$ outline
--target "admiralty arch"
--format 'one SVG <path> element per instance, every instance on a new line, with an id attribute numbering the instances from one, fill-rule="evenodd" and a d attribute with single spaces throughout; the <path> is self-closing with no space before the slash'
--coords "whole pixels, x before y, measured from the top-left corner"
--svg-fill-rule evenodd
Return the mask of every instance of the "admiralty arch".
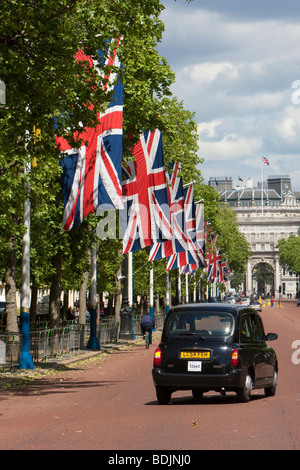
<path id="1" fill-rule="evenodd" d="M 296 298 L 299 293 L 299 279 L 294 273 L 286 271 L 279 263 L 277 244 L 280 239 L 287 238 L 292 234 L 296 235 L 300 234 L 300 191 L 293 191 L 289 175 L 270 176 L 263 184 L 261 183 L 255 188 L 251 179 L 234 188 L 230 178 L 210 178 L 209 184 L 214 187 L 221 197 L 237 214 L 237 221 L 242 232 L 251 246 L 252 254 L 247 263 L 244 290 L 246 295 L 258 293 L 258 286 L 253 275 L 254 269 L 263 263 L 269 265 L 273 271 L 273 278 L 267 287 L 266 295 L 274 295 L 278 297 L 280 292 L 281 298 Z"/>

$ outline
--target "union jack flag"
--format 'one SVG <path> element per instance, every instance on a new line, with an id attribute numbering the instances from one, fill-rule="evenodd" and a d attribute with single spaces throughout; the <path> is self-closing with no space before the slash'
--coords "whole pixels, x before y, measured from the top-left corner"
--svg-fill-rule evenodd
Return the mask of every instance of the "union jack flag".
<path id="1" fill-rule="evenodd" d="M 263 163 L 267 164 L 269 167 L 269 161 L 266 157 L 262 157 L 262 159 Z"/>
<path id="2" fill-rule="evenodd" d="M 226 261 L 223 261 L 221 260 L 217 263 L 219 264 L 218 271 L 219 271 L 218 282 L 222 283 L 226 283 L 226 282 L 229 278 L 230 269 L 229 268 L 227 265 Z"/>
<path id="3" fill-rule="evenodd" d="M 205 242 L 206 240 L 205 235 L 204 212 L 204 208 L 203 204 L 197 203 L 195 211 L 196 215 L 195 217 L 196 221 L 196 244 L 193 240 L 193 245 L 194 253 L 196 248 L 196 253 L 199 259 L 198 261 L 191 264 L 186 265 L 181 268 L 181 274 L 188 273 L 186 274 L 191 274 L 201 267 L 206 267 L 205 248 Z"/>
<path id="4" fill-rule="evenodd" d="M 123 86 L 118 78 L 114 86 L 116 75 L 112 73 L 107 78 L 108 80 L 104 88 L 114 87 L 114 96 L 105 113 L 98 113 L 98 122 L 95 128 L 85 128 L 82 133 L 74 135 L 75 140 L 85 142 L 77 148 L 71 148 L 66 139 L 62 137 L 56 137 L 56 145 L 63 154 L 59 164 L 63 167 L 62 182 L 64 209 L 63 220 L 63 230 L 70 230 L 79 225 L 90 213 L 95 212 L 99 205 L 105 204 L 108 208 L 123 208 L 121 180 L 122 164 L 123 103 Z M 103 53 L 98 50 L 99 61 L 95 62 L 81 50 L 75 56 L 78 61 L 86 60 L 97 69 L 99 63 L 103 65 Z M 115 49 L 105 62 L 105 65 L 121 67 Z"/>
<path id="5" fill-rule="evenodd" d="M 140 135 L 140 139 L 133 149 L 134 161 L 129 161 L 124 165 L 123 170 L 126 180 L 122 182 L 123 201 L 125 206 L 125 210 L 120 212 L 121 227 L 123 228 L 123 252 L 124 254 L 130 251 L 137 251 L 156 242 L 172 238 L 172 230 L 170 220 L 170 213 L 168 193 L 168 188 L 164 164 L 162 139 L 161 132 L 157 129 L 152 132 L 147 131 Z"/>
<path id="6" fill-rule="evenodd" d="M 166 269 L 167 271 L 189 265 L 197 264 L 198 267 L 204 267 L 203 260 L 201 259 L 198 253 L 196 238 L 196 207 L 194 199 L 193 185 L 188 185 L 190 186 L 183 191 L 185 192 L 184 199 L 185 230 L 187 241 L 187 250 L 183 252 L 176 253 L 169 257 Z"/>
<path id="7" fill-rule="evenodd" d="M 170 256 L 176 253 L 182 252 L 187 250 L 187 238 L 185 234 L 184 223 L 184 199 L 182 178 L 178 176 L 180 169 L 180 161 L 172 165 L 171 172 L 166 173 L 168 184 L 169 201 L 172 232 L 172 239 L 159 243 L 154 243 L 151 247 L 149 258 L 149 262 Z"/>
<path id="8" fill-rule="evenodd" d="M 221 262 L 222 258 L 220 251 L 214 252 L 216 251 L 212 251 L 208 254 L 207 259 L 207 263 L 208 281 L 213 282 L 218 279 L 219 273 L 219 263 Z"/>

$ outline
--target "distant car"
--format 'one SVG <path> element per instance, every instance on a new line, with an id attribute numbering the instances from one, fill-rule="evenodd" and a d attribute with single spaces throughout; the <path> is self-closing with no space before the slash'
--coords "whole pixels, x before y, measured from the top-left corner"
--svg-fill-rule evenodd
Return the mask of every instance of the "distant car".
<path id="1" fill-rule="evenodd" d="M 246 297 L 245 297 L 241 299 L 241 304 L 244 305 L 250 305 L 250 299 Z"/>
<path id="2" fill-rule="evenodd" d="M 251 307 L 260 312 L 262 311 L 262 309 L 261 304 L 257 301 L 253 301 L 250 303 L 250 307 Z"/>
<path id="3" fill-rule="evenodd" d="M 300 297 L 297 301 L 297 307 L 300 306 Z"/>
<path id="4" fill-rule="evenodd" d="M 228 297 L 227 300 L 227 302 L 231 304 L 235 304 L 236 302 L 236 301 L 235 297 Z"/>
<path id="5" fill-rule="evenodd" d="M 265 396 L 273 396 L 276 392 L 278 369 L 278 361 L 275 351 L 265 343 L 278 338 L 276 333 L 265 335 L 262 320 L 258 313 L 247 307 L 220 303 L 212 304 L 205 304 L 188 304 L 174 307 L 168 314 L 165 322 L 159 347 L 155 351 L 152 375 L 157 397 L 159 404 L 168 404 L 171 398 L 172 393 L 178 390 L 191 390 L 195 400 L 201 399 L 203 393 L 213 390 L 225 395 L 227 390 L 236 392 L 239 401 L 246 402 L 250 401 L 252 389 L 264 388 Z"/>

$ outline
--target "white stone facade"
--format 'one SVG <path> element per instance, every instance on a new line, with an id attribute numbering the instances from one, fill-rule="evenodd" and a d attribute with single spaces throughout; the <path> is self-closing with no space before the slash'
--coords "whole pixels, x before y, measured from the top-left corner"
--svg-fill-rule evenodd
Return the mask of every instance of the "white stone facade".
<path id="1" fill-rule="evenodd" d="M 250 244 L 252 251 L 252 255 L 247 264 L 245 280 L 245 294 L 249 295 L 255 292 L 257 288 L 252 276 L 254 267 L 261 263 L 267 263 L 273 268 L 274 276 L 274 284 L 269 286 L 270 293 L 279 298 L 279 286 L 281 286 L 281 298 L 296 298 L 299 292 L 299 278 L 293 273 L 288 272 L 279 265 L 279 260 L 277 244 L 280 239 L 287 238 L 292 234 L 299 235 L 300 231 L 300 194 L 292 191 L 289 175 L 270 177 L 263 187 L 253 189 L 248 187 L 229 188 L 227 179 L 227 187 L 215 188 L 220 194 L 223 201 L 229 204 L 237 213 L 237 221 L 242 232 Z"/>

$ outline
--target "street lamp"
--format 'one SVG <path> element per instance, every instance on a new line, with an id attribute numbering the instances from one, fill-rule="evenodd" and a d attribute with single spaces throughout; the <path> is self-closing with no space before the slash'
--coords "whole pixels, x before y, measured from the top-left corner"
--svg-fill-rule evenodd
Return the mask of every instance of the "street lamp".
<path id="1" fill-rule="evenodd" d="M 119 339 L 125 339 L 130 340 L 134 339 L 134 334 L 132 328 L 132 314 L 131 310 L 129 306 L 128 297 L 128 255 L 126 254 L 123 261 L 123 273 L 127 275 L 119 276 L 118 280 L 123 280 L 123 288 L 122 303 L 120 313 L 120 328 Z"/>

